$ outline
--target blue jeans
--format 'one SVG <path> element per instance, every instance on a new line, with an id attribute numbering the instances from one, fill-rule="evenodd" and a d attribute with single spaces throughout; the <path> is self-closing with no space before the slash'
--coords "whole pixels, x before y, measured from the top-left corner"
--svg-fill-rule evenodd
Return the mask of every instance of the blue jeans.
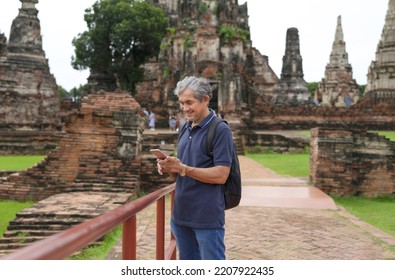
<path id="1" fill-rule="evenodd" d="M 179 260 L 225 260 L 224 228 L 203 229 L 199 228 L 193 228 L 182 226 L 175 224 L 171 219 L 171 225 L 172 231 L 175 237 L 179 253 Z"/>

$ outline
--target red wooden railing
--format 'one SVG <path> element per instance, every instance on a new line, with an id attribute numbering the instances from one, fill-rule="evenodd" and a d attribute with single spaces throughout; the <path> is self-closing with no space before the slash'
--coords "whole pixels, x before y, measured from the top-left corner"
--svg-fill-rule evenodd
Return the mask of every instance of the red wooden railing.
<path id="1" fill-rule="evenodd" d="M 167 248 L 165 250 L 165 195 L 172 194 L 171 205 L 172 210 L 175 184 L 171 185 L 153 192 L 147 195 L 99 216 L 72 227 L 66 230 L 34 243 L 2 257 L 0 259 L 7 260 L 57 260 L 64 259 L 76 252 L 84 248 L 89 244 L 97 240 L 113 229 L 119 224 L 123 224 L 122 243 L 122 256 L 124 260 L 135 260 L 137 248 L 136 235 L 137 230 L 136 223 L 136 214 L 156 201 L 157 203 L 156 252 L 156 259 L 160 260 L 176 258 L 176 247 L 174 238 L 172 234 Z"/>

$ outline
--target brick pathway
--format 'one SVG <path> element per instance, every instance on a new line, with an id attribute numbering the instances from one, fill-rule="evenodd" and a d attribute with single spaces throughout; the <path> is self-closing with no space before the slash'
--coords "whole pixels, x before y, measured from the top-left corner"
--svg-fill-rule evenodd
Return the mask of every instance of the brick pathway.
<path id="1" fill-rule="evenodd" d="M 318 260 L 322 259 L 331 260 L 367 260 L 395 259 L 395 238 L 394 238 L 359 220 L 343 209 L 336 207 L 331 199 L 319 191 L 311 189 L 303 179 L 283 177 L 261 166 L 251 159 L 241 156 L 240 161 L 243 179 L 243 198 L 240 207 L 226 211 L 226 232 L 227 258 L 243 260 L 256 259 L 281 260 Z M 142 212 L 138 218 L 139 229 L 137 255 L 138 259 L 155 259 L 155 209 L 153 205 Z M 120 259 L 120 244 L 109 254 L 108 259 Z M 286 191 L 278 191 L 282 186 Z"/>

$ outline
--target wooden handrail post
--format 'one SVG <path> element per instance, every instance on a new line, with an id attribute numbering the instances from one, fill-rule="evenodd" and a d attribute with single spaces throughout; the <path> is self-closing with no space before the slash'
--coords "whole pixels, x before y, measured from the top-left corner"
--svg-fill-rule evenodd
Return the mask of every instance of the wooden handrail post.
<path id="1" fill-rule="evenodd" d="M 170 229 L 170 242 L 171 244 L 174 243 L 174 249 L 170 252 L 172 252 L 170 257 L 169 258 L 169 259 L 174 260 L 178 259 L 177 258 L 176 242 L 175 239 L 173 232 Z M 171 206 L 170 204 L 171 209 L 170 213 L 172 214 L 174 207 L 175 192 L 174 191 L 170 193 L 171 199 Z"/>
<path id="2" fill-rule="evenodd" d="M 137 239 L 136 234 L 137 236 L 136 217 L 135 215 L 123 223 L 122 242 L 122 259 L 125 260 L 136 260 L 136 255 Z"/>
<path id="3" fill-rule="evenodd" d="M 165 196 L 164 196 L 157 201 L 156 226 L 156 259 L 159 260 L 164 260 L 165 254 L 165 248 L 164 250 L 165 244 Z"/>

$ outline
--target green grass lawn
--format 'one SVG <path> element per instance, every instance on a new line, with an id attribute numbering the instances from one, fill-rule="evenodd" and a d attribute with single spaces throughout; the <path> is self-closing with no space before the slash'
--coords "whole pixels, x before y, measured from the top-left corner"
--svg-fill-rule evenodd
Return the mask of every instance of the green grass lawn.
<path id="1" fill-rule="evenodd" d="M 25 170 L 33 166 L 37 163 L 41 161 L 46 157 L 44 156 L 0 156 L 0 170 L 9 171 L 18 171 Z"/>
<path id="2" fill-rule="evenodd" d="M 303 137 L 311 137 L 311 131 L 309 130 L 300 130 L 302 131 L 298 131 L 298 134 Z"/>
<path id="3" fill-rule="evenodd" d="M 355 216 L 360 218 L 364 221 L 372 225 L 393 236 L 395 236 L 395 197 L 381 198 L 372 198 L 358 197 L 344 198 L 334 197 L 335 202 L 343 207 Z"/>
<path id="4" fill-rule="evenodd" d="M 0 221 L 0 237 L 3 237 L 3 235 L 8 226 L 9 222 L 15 218 L 17 213 L 24 209 L 29 207 L 35 203 L 33 202 L 20 202 L 14 201 L 4 200 L 0 202 L 0 214 L 1 212 Z M 30 167 L 43 160 L 46 156 L 0 156 L 0 170 L 7 171 L 19 171 L 24 170 Z"/>
<path id="5" fill-rule="evenodd" d="M 296 177 L 309 177 L 309 153 L 299 154 L 276 154 L 272 153 L 266 154 L 254 154 L 250 153 L 245 155 L 249 157 L 268 168 L 273 170 L 280 175 Z"/>
<path id="6" fill-rule="evenodd" d="M 385 136 L 385 137 L 390 139 L 391 141 L 395 141 L 395 131 L 373 131 L 373 133 L 376 133 L 380 135 Z"/>
<path id="7" fill-rule="evenodd" d="M 33 202 L 20 202 L 4 200 L 0 202 L 0 211 L 1 215 L 0 222 L 0 237 L 2 237 L 8 226 L 9 222 L 15 218 L 17 213 L 24 209 L 29 207 L 35 203 Z"/>

